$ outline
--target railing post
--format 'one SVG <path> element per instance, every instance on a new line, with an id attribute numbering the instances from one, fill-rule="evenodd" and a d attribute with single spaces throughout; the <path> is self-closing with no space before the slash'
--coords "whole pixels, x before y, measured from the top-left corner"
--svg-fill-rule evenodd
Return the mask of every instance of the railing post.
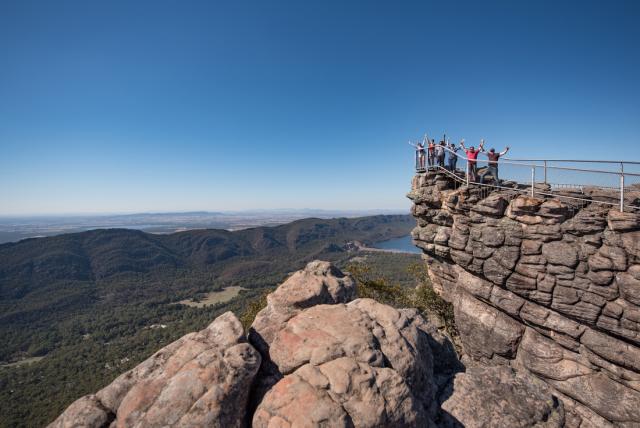
<path id="1" fill-rule="evenodd" d="M 534 187 L 535 185 L 535 165 L 533 165 L 531 171 L 531 197 L 534 197 L 535 193 Z"/>
<path id="2" fill-rule="evenodd" d="M 466 183 L 467 187 L 468 187 L 470 183 L 469 174 L 469 163 L 467 160 L 466 165 L 465 173 L 466 177 Z"/>
<path id="3" fill-rule="evenodd" d="M 620 212 L 624 212 L 624 180 L 624 165 L 625 164 L 621 163 L 620 184 Z"/>
<path id="4" fill-rule="evenodd" d="M 547 162 L 545 159 L 544 164 L 544 183 L 546 186 L 547 182 Z"/>

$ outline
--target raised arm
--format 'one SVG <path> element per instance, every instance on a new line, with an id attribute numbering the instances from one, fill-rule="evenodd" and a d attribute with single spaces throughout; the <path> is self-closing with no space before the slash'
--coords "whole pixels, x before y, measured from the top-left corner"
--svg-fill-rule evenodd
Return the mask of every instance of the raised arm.
<path id="1" fill-rule="evenodd" d="M 413 143 L 410 141 L 409 140 L 408 144 L 416 148 L 417 150 L 417 145 Z"/>
<path id="2" fill-rule="evenodd" d="M 510 147 L 508 146 L 506 146 L 505 150 L 504 150 L 498 154 L 501 156 L 504 156 L 509 151 Z"/>
<path id="3" fill-rule="evenodd" d="M 464 150 L 466 151 L 467 150 L 464 143 L 465 141 L 465 139 L 461 139 L 460 143 L 460 147 Z"/>
<path id="4" fill-rule="evenodd" d="M 429 141 L 430 141 L 428 137 L 428 135 L 426 132 L 424 135 L 423 144 L 428 145 Z"/>
<path id="5" fill-rule="evenodd" d="M 484 151 L 484 146 L 485 142 L 484 139 L 481 139 L 479 146 L 479 151 Z"/>

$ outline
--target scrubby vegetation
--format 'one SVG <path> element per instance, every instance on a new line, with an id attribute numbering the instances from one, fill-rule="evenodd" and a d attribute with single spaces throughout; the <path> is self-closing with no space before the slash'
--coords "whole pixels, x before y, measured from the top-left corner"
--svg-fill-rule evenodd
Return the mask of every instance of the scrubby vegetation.
<path id="1" fill-rule="evenodd" d="M 431 284 L 427 272 L 427 267 L 422 263 L 415 263 L 410 265 L 407 270 L 414 278 L 414 287 L 401 286 L 396 280 L 381 273 L 375 268 L 365 262 L 359 262 L 348 265 L 347 269 L 356 280 L 358 285 L 358 296 L 365 298 L 371 298 L 383 303 L 399 308 L 414 307 L 427 317 L 435 317 L 442 324 L 447 335 L 453 339 L 457 338 L 458 334 L 456 329 L 452 304 L 444 300 L 436 293 Z"/>
<path id="2" fill-rule="evenodd" d="M 257 297 L 249 301 L 246 305 L 244 309 L 239 316 L 240 321 L 247 332 L 248 332 L 249 328 L 253 322 L 256 316 L 261 310 L 267 306 L 267 295 L 276 288 L 269 288 Z"/>

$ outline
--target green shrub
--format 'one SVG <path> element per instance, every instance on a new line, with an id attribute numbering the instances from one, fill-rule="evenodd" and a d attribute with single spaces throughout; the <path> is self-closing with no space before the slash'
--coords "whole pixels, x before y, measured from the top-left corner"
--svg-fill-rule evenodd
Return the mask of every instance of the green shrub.
<path id="1" fill-rule="evenodd" d="M 275 289 L 270 288 L 263 292 L 257 297 L 249 301 L 244 310 L 240 313 L 239 319 L 247 333 L 249 329 L 259 311 L 260 311 L 267 306 L 267 295 Z"/>
<path id="2" fill-rule="evenodd" d="M 424 316 L 434 316 L 443 323 L 445 332 L 454 342 L 458 335 L 454 318 L 453 305 L 442 298 L 433 288 L 428 276 L 427 267 L 422 263 L 412 264 L 408 269 L 415 279 L 416 287 L 404 287 L 390 281 L 386 278 L 374 273 L 372 268 L 365 263 L 360 262 L 348 265 L 346 270 L 353 276 L 357 283 L 359 298 L 370 298 L 382 303 L 398 308 L 411 307 L 418 309 Z"/>
<path id="3" fill-rule="evenodd" d="M 426 265 L 422 264 L 416 264 L 409 268 L 419 282 L 413 293 L 413 306 L 423 313 L 431 313 L 436 315 L 443 323 L 447 334 L 452 338 L 458 338 L 458 332 L 455 323 L 453 305 L 442 298 L 433 288 L 429 278 Z"/>

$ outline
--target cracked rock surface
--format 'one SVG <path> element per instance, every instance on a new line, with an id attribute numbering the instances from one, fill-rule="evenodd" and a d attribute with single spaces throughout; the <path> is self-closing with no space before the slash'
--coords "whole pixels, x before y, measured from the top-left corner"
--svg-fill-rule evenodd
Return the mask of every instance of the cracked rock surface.
<path id="1" fill-rule="evenodd" d="M 326 408 L 325 412 L 315 413 L 311 422 L 340 421 L 362 427 L 429 425 L 434 399 L 433 362 L 426 332 L 420 329 L 421 321 L 397 310 L 369 299 L 358 299 L 347 304 L 321 305 L 305 310 L 289 320 L 276 335 L 271 345 L 271 358 L 284 377 L 265 396 L 254 415 L 253 426 L 266 427 L 278 420 L 283 426 L 294 426 L 307 416 L 297 409 L 307 406 Z"/>
<path id="2" fill-rule="evenodd" d="M 238 319 L 230 312 L 221 315 L 206 329 L 185 336 L 169 345 L 95 394 L 78 399 L 52 423 L 51 427 L 243 427 L 413 427 L 490 426 L 561 426 L 565 422 L 562 403 L 523 369 L 517 377 L 513 371 L 470 369 L 465 372 L 449 339 L 415 309 L 396 309 L 369 299 L 355 299 L 356 289 L 354 280 L 328 263 L 315 261 L 294 274 L 269 296 L 267 306 L 255 319 L 248 343 Z M 626 367 L 635 365 L 634 356 L 619 356 L 602 347 L 599 335 L 588 338 L 600 355 L 619 359 Z M 532 368 L 539 361 L 532 357 L 521 363 Z M 527 346 L 536 349 L 541 347 L 527 338 Z M 500 327 L 495 320 L 487 323 Z M 542 349 L 540 358 L 548 356 Z"/>
<path id="3" fill-rule="evenodd" d="M 138 366 L 122 375 L 109 385 L 95 394 L 83 397 L 76 401 L 49 426 L 53 428 L 80 427 L 156 427 L 165 426 L 188 427 L 192 426 L 243 427 L 250 387 L 261 361 L 260 354 L 246 342 L 242 325 L 232 312 L 227 312 L 219 317 L 204 330 L 186 335 L 160 350 Z"/>

